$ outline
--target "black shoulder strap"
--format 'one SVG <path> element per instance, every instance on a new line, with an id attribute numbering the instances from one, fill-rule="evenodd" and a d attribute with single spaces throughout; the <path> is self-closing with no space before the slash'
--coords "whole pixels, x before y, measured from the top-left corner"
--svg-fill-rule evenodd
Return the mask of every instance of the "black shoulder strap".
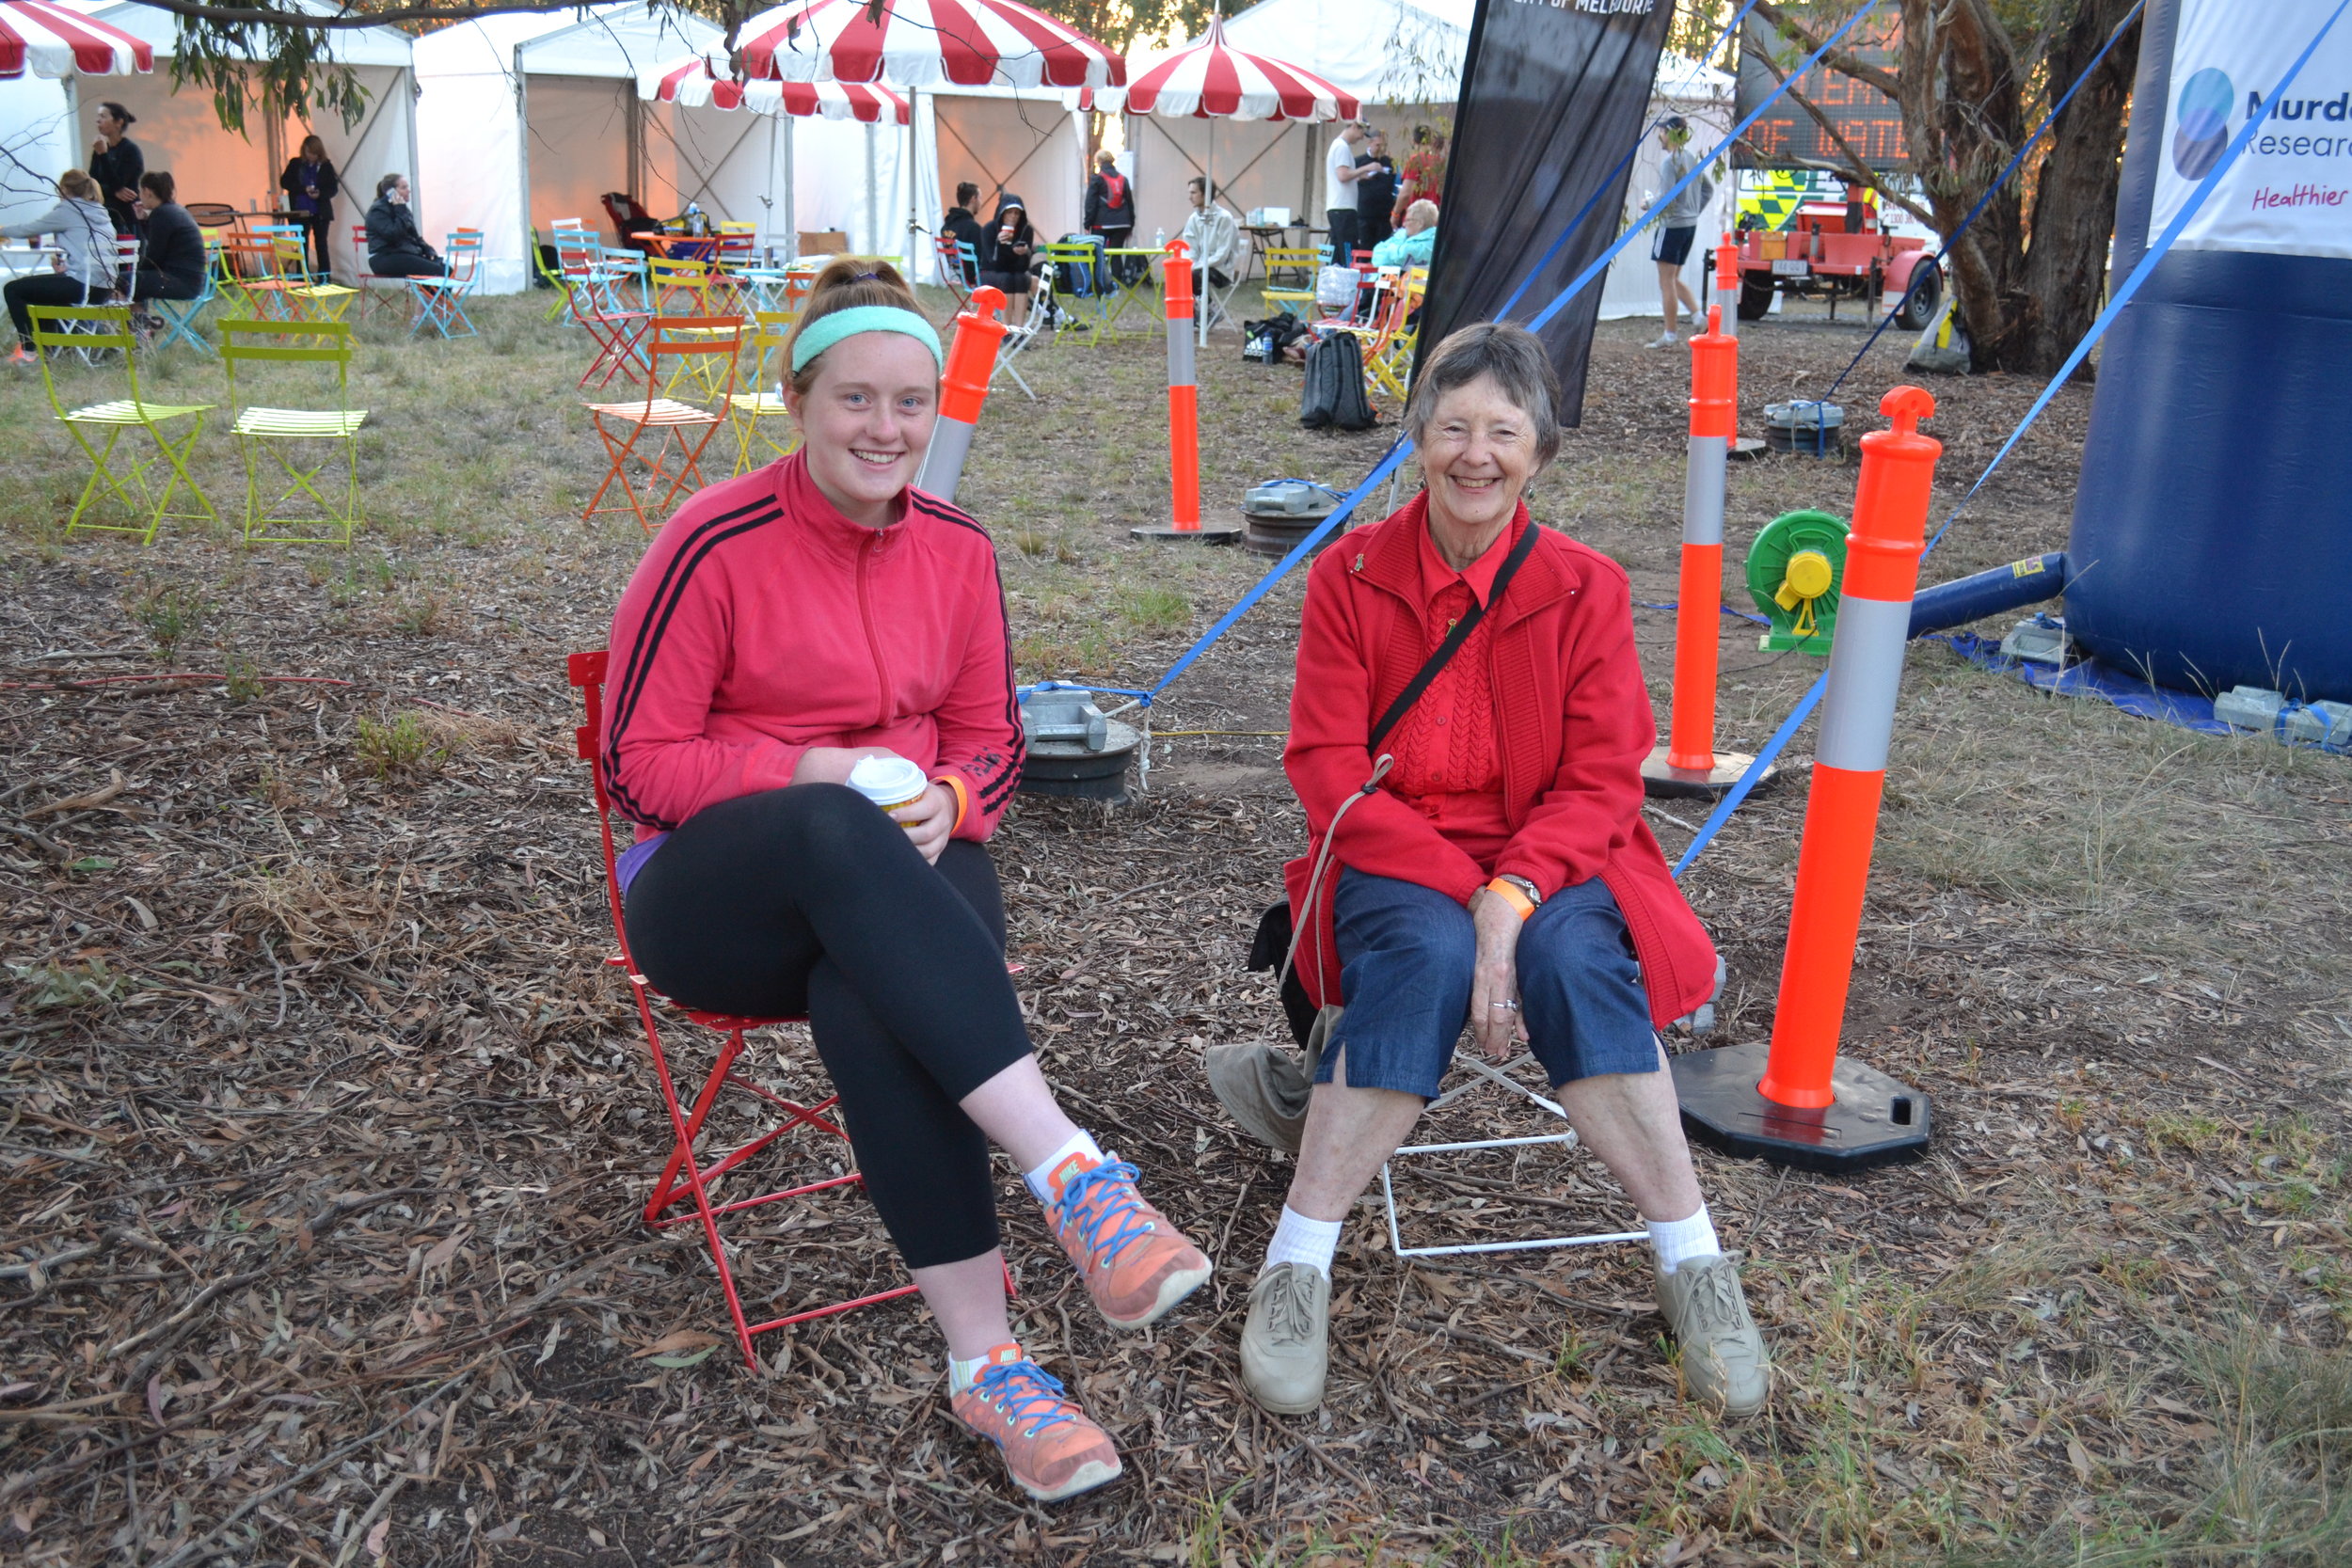
<path id="1" fill-rule="evenodd" d="M 1500 603 L 1516 572 L 1532 551 L 1539 526 L 1532 519 L 1498 572 L 1486 604 L 1473 603 L 1469 612 L 1458 621 L 1445 639 L 1373 727 L 1367 740 L 1367 752 L 1376 755 L 1383 741 L 1456 653 L 1483 619 L 1488 606 Z"/>

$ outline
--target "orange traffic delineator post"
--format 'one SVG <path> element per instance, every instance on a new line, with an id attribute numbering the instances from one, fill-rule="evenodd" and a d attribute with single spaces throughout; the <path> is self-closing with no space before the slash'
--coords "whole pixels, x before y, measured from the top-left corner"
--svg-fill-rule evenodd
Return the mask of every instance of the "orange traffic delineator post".
<path id="1" fill-rule="evenodd" d="M 1748 1045 L 1680 1055 L 1672 1062 L 1685 1122 L 1694 1136 L 1722 1148 L 1813 1169 L 1852 1169 L 1923 1153 L 1930 1135 L 1926 1096 L 1882 1072 L 1840 1057 L 1838 1046 L 1874 842 L 1934 471 L 1943 447 L 1915 427 L 1934 411 L 1933 398 L 1922 388 L 1899 385 L 1879 405 L 1894 428 L 1866 435 L 1840 604 L 1823 700 L 1774 1027 L 1769 1048 Z"/>
<path id="2" fill-rule="evenodd" d="M 992 286 L 972 290 L 968 310 L 956 316 L 954 336 L 943 372 L 940 406 L 932 438 L 915 480 L 915 486 L 952 503 L 993 380 L 999 345 L 1010 329 L 1001 315 L 1008 303 L 1004 293 Z"/>
<path id="3" fill-rule="evenodd" d="M 1720 241 L 1715 253 L 1714 303 L 1720 311 L 1720 330 L 1736 339 L 1739 335 L 1738 307 L 1741 289 L 1737 243 L 1727 233 Z"/>
<path id="4" fill-rule="evenodd" d="M 1204 528 L 1200 519 L 1198 415 L 1197 356 L 1193 328 L 1196 307 L 1193 286 L 1193 267 L 1186 244 L 1181 239 L 1168 243 L 1164 271 L 1168 372 L 1168 399 L 1171 494 L 1171 521 L 1164 528 L 1140 527 L 1131 530 L 1131 537 L 1229 545 L 1242 536 L 1240 525 Z"/>
<path id="5" fill-rule="evenodd" d="M 1737 422 L 1738 341 L 1724 332 L 1721 306 L 1710 308 L 1708 330 L 1691 341 L 1692 384 L 1673 696 L 1668 743 L 1654 750 L 1643 768 L 1645 792 L 1654 797 L 1713 797 L 1730 790 L 1755 760 L 1748 754 L 1713 749 L 1718 681 L 1726 463 Z"/>
<path id="6" fill-rule="evenodd" d="M 1736 340 L 1739 336 L 1739 307 L 1742 293 L 1739 245 L 1729 234 L 1723 237 L 1716 249 L 1714 302 L 1720 310 L 1720 331 Z M 1766 444 L 1761 438 L 1739 436 L 1736 433 L 1736 410 L 1734 424 L 1727 437 L 1727 455 L 1734 460 L 1747 460 L 1760 455 L 1766 451 Z"/>

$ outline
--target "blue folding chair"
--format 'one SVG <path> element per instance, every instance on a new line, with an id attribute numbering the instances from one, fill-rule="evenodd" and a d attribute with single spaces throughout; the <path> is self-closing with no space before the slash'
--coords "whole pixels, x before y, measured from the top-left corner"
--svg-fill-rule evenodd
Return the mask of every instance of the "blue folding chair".
<path id="1" fill-rule="evenodd" d="M 411 338 L 429 325 L 444 339 L 479 335 L 465 309 L 466 299 L 476 292 L 480 281 L 479 263 L 484 233 L 477 230 L 458 230 L 448 234 L 444 257 L 448 274 L 442 277 L 411 277 L 405 279 L 417 309 L 410 325 Z"/>
<path id="2" fill-rule="evenodd" d="M 197 329 L 197 317 L 218 297 L 215 264 L 208 264 L 204 270 L 199 293 L 192 299 L 181 300 L 153 297 L 142 302 L 166 324 L 151 345 L 151 351 L 158 352 L 180 341 L 203 355 L 217 356 L 215 349 Z"/>

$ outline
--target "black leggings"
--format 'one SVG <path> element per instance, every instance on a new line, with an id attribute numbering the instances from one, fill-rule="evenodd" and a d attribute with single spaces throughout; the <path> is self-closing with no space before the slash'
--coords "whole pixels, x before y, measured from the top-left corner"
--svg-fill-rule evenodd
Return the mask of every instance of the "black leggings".
<path id="1" fill-rule="evenodd" d="M 1000 891 L 988 851 L 971 841 L 950 841 L 935 867 L 926 863 L 902 829 L 848 787 L 818 783 L 754 794 L 713 805 L 689 818 L 647 861 L 628 888 L 624 911 L 631 952 L 650 983 L 688 1007 L 757 1017 L 807 1016 L 873 1204 L 910 1268 L 964 1260 L 992 1251 L 1000 1240 L 987 1140 L 958 1101 L 1032 1050 L 1004 962 L 1005 923 Z"/>
<path id="2" fill-rule="evenodd" d="M 32 273 L 10 279 L 0 290 L 22 347 L 30 349 L 32 328 L 29 310 L 34 306 L 82 306 L 85 302 L 85 286 L 80 279 L 63 272 Z M 95 291 L 95 298 L 103 299 L 104 289 Z"/>

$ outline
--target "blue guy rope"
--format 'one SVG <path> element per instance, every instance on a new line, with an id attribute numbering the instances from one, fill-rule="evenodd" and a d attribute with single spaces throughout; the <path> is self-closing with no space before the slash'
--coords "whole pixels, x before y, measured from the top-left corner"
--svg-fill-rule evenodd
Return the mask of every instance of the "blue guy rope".
<path id="1" fill-rule="evenodd" d="M 1688 186 L 1716 161 L 1803 76 L 1833 50 L 1862 20 L 1877 8 L 1882 0 L 1870 0 L 1857 10 L 1720 141 L 1619 236 L 1616 241 L 1526 325 L 1532 330 L 1540 331 L 1577 295 L 1604 271 L 1636 236 L 1645 230 Z"/>
<path id="2" fill-rule="evenodd" d="M 1495 313 L 1498 320 L 1505 319 L 1582 225 L 1618 178 L 1631 164 L 1649 135 L 1662 122 L 1662 117 L 1647 124 L 1619 163 L 1599 182 L 1594 194 L 1580 209 Z M 1697 60 L 1702 67 L 1719 52 L 1758 1 L 1746 0 L 1725 27 Z"/>
<path id="3" fill-rule="evenodd" d="M 2018 169 L 2039 141 L 2143 10 L 2147 0 L 2137 0 L 2131 11 L 2117 24 L 2090 64 L 2056 103 L 1952 233 L 1942 240 L 1931 264 L 1939 268 L 1963 236 Z M 1912 282 L 1848 365 L 1822 394 L 1823 402 L 1830 398 L 1859 365 L 1908 303 L 1922 273 L 1915 270 Z"/>
<path id="4" fill-rule="evenodd" d="M 1966 507 L 2045 409 L 2186 229 L 2253 137 L 2256 131 L 2352 5 L 2352 0 L 2342 0 L 2280 81 L 2269 99 L 2264 101 L 2147 252 L 1972 486 L 1922 551 L 1922 561 L 1941 543 Z M 1673 869 L 1677 878 L 1706 847 L 1818 703 L 1826 688 L 1825 671 L 1707 821 Z"/>
<path id="5" fill-rule="evenodd" d="M 1146 707 L 1246 613 L 1353 513 L 1377 483 L 1393 472 L 1413 451 L 1410 439 L 1401 436 L 1375 468 L 1319 526 L 1305 537 L 1204 634 L 1137 703 Z M 1538 330 L 1603 272 L 1615 256 L 1784 94 L 1791 85 L 1831 50 L 1882 1 L 1869 0 L 1717 145 L 1630 226 L 1599 260 L 1572 281 L 1528 325 Z M 1570 226 L 1570 232 L 1585 214 L 1580 214 Z M 1745 13 L 1745 7 L 1734 19 L 1734 26 Z"/>

